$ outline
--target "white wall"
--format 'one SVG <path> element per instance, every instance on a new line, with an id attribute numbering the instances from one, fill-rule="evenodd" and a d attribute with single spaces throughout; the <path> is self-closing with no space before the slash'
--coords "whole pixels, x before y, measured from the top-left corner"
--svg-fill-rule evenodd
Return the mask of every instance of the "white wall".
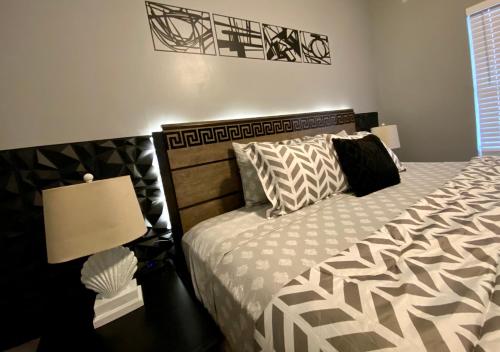
<path id="1" fill-rule="evenodd" d="M 369 0 L 373 24 L 373 43 L 377 82 L 380 122 L 398 123 L 402 148 L 397 152 L 403 160 L 420 161 L 440 161 L 467 160 L 476 153 L 474 102 L 465 9 L 480 0 Z"/>
<path id="2" fill-rule="evenodd" d="M 351 107 L 360 112 L 377 110 L 374 79 L 374 69 L 371 56 L 368 2 L 364 0 L 278 0 L 271 2 L 264 0 L 245 1 L 237 0 L 189 1 L 169 0 L 165 3 L 327 34 L 333 54 L 333 66 L 274 62 L 224 57 L 154 52 L 143 0 L 0 0 L 0 149 L 146 134 L 159 129 L 162 123 L 256 116 Z"/>

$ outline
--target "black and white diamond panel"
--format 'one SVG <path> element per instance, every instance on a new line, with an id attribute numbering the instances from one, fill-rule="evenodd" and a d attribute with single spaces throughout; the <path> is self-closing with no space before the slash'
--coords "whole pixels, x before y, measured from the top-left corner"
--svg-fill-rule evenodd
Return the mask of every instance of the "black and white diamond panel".
<path id="1" fill-rule="evenodd" d="M 41 191 L 45 189 L 78 183 L 82 183 L 82 176 L 87 172 L 92 173 L 96 180 L 119 176 L 130 175 L 148 227 L 161 231 L 167 229 L 168 224 L 163 197 L 161 183 L 154 162 L 155 155 L 153 145 L 149 136 L 136 137 L 55 145 L 12 150 L 0 151 L 0 218 L 2 222 L 1 231 L 10 230 L 17 232 L 21 228 L 32 225 L 34 219 L 42 215 L 42 208 Z"/>

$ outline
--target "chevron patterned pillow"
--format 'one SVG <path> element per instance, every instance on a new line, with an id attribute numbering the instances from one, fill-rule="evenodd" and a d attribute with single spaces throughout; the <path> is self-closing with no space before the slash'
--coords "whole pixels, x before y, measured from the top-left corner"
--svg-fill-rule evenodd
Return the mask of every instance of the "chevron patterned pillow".
<path id="1" fill-rule="evenodd" d="M 255 169 L 243 149 L 249 144 L 242 144 L 233 142 L 232 145 L 236 158 L 240 174 L 245 202 L 245 206 L 249 207 L 266 203 L 268 200 L 259 179 Z"/>
<path id="2" fill-rule="evenodd" d="M 333 146 L 331 146 L 332 140 L 332 138 L 348 138 L 349 136 L 349 134 L 344 130 L 341 131 L 335 134 L 321 134 L 310 137 L 308 136 L 304 137 L 304 140 L 309 140 L 313 139 L 324 138 L 329 146 L 333 149 Z"/>
<path id="3" fill-rule="evenodd" d="M 272 217 L 286 214 L 297 210 L 327 197 L 334 193 L 341 192 L 347 189 L 347 183 L 338 163 L 333 157 L 325 139 L 314 139 L 300 143 L 287 145 L 272 143 L 250 143 L 244 150 L 255 168 L 267 197 L 272 204 L 272 208 L 268 210 L 267 216 Z"/>
<path id="4" fill-rule="evenodd" d="M 233 142 L 232 144 L 240 173 L 244 197 L 246 206 L 250 207 L 263 204 L 269 202 L 264 191 L 255 169 L 245 152 L 244 149 L 248 144 L 244 144 Z M 284 140 L 272 143 L 276 144 L 290 145 L 304 142 L 302 138 L 294 138 L 296 139 Z M 312 139 L 317 137 L 306 137 Z"/>

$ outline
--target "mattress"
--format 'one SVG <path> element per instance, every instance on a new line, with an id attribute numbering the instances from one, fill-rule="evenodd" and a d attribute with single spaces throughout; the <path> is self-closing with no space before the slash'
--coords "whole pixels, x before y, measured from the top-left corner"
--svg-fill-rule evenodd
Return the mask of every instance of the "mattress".
<path id="1" fill-rule="evenodd" d="M 224 334 L 231 349 L 235 351 L 252 351 L 254 323 L 274 296 L 283 285 L 301 273 L 367 237 L 423 197 L 436 189 L 457 174 L 467 163 L 406 163 L 407 171 L 401 174 L 401 184 L 358 198 L 348 194 L 339 194 L 288 215 L 268 220 L 264 215 L 269 205 L 239 209 L 202 222 L 183 236 L 183 246 L 196 294 L 218 324 Z"/>

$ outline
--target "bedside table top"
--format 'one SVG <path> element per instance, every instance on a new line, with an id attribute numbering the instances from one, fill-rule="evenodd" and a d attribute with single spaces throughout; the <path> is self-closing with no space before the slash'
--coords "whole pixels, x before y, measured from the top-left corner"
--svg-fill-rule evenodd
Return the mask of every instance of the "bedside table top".
<path id="1" fill-rule="evenodd" d="M 190 295 L 170 263 L 163 267 L 145 275 L 139 283 L 142 287 L 144 302 L 144 306 L 124 316 L 101 327 L 78 336 L 78 341 L 71 343 L 80 350 L 111 352 L 118 351 L 123 352 L 132 351 L 151 352 L 162 351 L 175 352 L 180 351 L 191 352 L 218 351 L 222 342 L 222 336 L 218 328 L 202 305 Z M 51 336 L 45 344 L 41 343 L 39 351 L 52 351 L 56 350 L 53 345 L 57 340 L 57 336 Z M 63 341 L 67 350 L 74 350 L 73 346 L 68 346 L 68 341 Z M 62 340 L 68 340 L 62 336 Z"/>

